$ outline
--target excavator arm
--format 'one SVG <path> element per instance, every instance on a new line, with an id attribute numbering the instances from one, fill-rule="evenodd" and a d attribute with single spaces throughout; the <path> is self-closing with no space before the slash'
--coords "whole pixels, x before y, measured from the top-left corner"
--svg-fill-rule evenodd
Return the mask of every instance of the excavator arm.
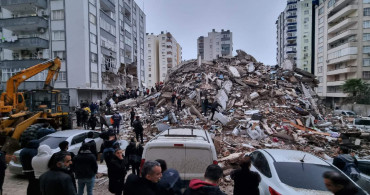
<path id="1" fill-rule="evenodd" d="M 18 103 L 17 99 L 18 94 L 17 92 L 19 85 L 28 79 L 43 71 L 48 69 L 48 74 L 46 80 L 45 79 L 44 89 L 49 89 L 51 88 L 50 84 L 54 77 L 54 81 L 57 79 L 59 71 L 61 67 L 61 62 L 59 58 L 58 57 L 53 60 L 50 60 L 33 66 L 29 68 L 23 70 L 19 72 L 10 78 L 7 82 L 6 87 L 6 91 L 1 94 L 0 103 L 0 111 L 2 111 L 1 107 L 10 106 L 14 107 L 13 108 L 17 107 L 17 103 Z M 3 110 L 7 110 L 9 109 L 5 109 Z"/>

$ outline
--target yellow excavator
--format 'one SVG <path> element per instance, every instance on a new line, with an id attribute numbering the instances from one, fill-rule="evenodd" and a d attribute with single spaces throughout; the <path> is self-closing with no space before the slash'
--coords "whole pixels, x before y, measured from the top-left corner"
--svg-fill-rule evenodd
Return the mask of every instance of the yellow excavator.
<path id="1" fill-rule="evenodd" d="M 24 132 L 31 126 L 37 123 L 49 123 L 53 128 L 57 129 L 61 126 L 63 130 L 72 128 L 72 121 L 68 112 L 63 112 L 60 103 L 61 99 L 60 95 L 60 91 L 52 89 L 51 83 L 56 81 L 61 67 L 61 62 L 59 58 L 57 58 L 33 66 L 17 73 L 7 80 L 5 92 L 1 93 L 0 100 L 0 147 L 9 154 L 20 148 L 19 140 Z M 18 89 L 19 85 L 30 78 L 45 70 L 48 71 L 43 90 L 32 90 L 25 92 L 19 92 Z"/>

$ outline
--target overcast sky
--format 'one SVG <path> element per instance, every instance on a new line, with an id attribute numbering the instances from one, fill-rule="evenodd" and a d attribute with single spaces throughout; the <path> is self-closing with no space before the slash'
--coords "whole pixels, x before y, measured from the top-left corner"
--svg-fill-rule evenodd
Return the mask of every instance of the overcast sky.
<path id="1" fill-rule="evenodd" d="M 197 38 L 200 36 L 206 36 L 213 28 L 217 31 L 226 30 L 231 30 L 233 34 L 234 56 L 236 53 L 236 49 L 241 49 L 254 56 L 257 60 L 269 65 L 276 65 L 276 27 L 275 22 L 279 15 L 285 8 L 287 0 L 135 0 L 142 9 L 144 1 L 144 11 L 146 15 L 146 29 L 147 33 L 151 33 L 158 34 L 162 31 L 172 32 L 171 33 L 183 48 L 183 59 L 185 60 L 197 58 Z"/>

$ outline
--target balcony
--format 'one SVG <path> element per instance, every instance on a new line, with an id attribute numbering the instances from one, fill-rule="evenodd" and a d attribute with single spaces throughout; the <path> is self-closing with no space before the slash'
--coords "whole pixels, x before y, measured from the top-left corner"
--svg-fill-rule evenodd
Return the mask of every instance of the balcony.
<path id="1" fill-rule="evenodd" d="M 327 82 L 327 86 L 340 86 L 344 84 L 345 82 L 345 80 L 340 80 L 342 81 L 329 81 Z"/>
<path id="2" fill-rule="evenodd" d="M 20 13 L 24 14 L 29 13 L 35 13 L 35 7 L 46 9 L 47 7 L 47 0 L 0 0 L 0 6 L 14 13 Z"/>
<path id="3" fill-rule="evenodd" d="M 328 29 L 328 33 L 336 33 L 344 30 L 348 27 L 356 23 L 357 23 L 358 19 L 358 17 L 354 17 L 350 18 L 347 18 L 333 26 Z"/>
<path id="4" fill-rule="evenodd" d="M 328 9 L 328 13 L 334 12 L 338 12 L 337 11 L 342 9 L 349 4 L 355 0 L 337 0 L 333 6 L 329 8 Z"/>
<path id="5" fill-rule="evenodd" d="M 346 38 L 352 35 L 356 35 L 358 34 L 358 30 L 356 29 L 350 29 L 348 30 L 347 30 L 339 32 L 333 36 L 333 37 L 328 40 L 328 44 L 332 43 L 338 40 Z"/>
<path id="6" fill-rule="evenodd" d="M 348 61 L 355 60 L 357 59 L 357 54 L 353 54 L 351 55 L 347 55 L 337 58 L 330 60 L 328 60 L 327 65 L 336 64 L 342 62 L 344 62 Z"/>
<path id="7" fill-rule="evenodd" d="M 33 38 L 21 38 L 13 42 L 4 42 L 0 43 L 0 48 L 4 48 L 12 50 L 20 50 L 25 49 L 30 50 L 39 48 L 41 49 L 45 49 L 49 48 L 49 41 L 44 39 L 35 37 Z"/>
<path id="8" fill-rule="evenodd" d="M 297 1 L 289 1 L 288 0 L 287 5 L 293 4 L 297 4 Z"/>
<path id="9" fill-rule="evenodd" d="M 170 51 L 167 52 L 168 55 L 172 55 L 172 52 Z"/>
<path id="10" fill-rule="evenodd" d="M 337 46 L 333 48 L 328 50 L 328 54 L 331 54 L 332 53 L 346 48 L 355 47 L 357 48 L 358 44 L 358 42 L 348 42 Z"/>
<path id="11" fill-rule="evenodd" d="M 330 97 L 347 97 L 347 94 L 338 92 L 327 92 L 327 95 L 325 96 Z"/>
<path id="12" fill-rule="evenodd" d="M 294 54 L 298 52 L 296 51 L 288 51 L 285 53 L 290 54 Z"/>
<path id="13" fill-rule="evenodd" d="M 44 29 L 48 28 L 48 21 L 42 17 L 35 16 L 31 16 L 32 17 L 7 18 L 9 19 L 0 19 L 0 28 L 5 28 L 14 32 L 23 31 L 31 32 L 35 31 L 39 31 L 43 28 Z"/>
<path id="14" fill-rule="evenodd" d="M 101 9 L 105 11 L 110 11 L 115 12 L 115 4 L 110 0 L 100 0 Z"/>
<path id="15" fill-rule="evenodd" d="M 345 68 L 333 70 L 327 71 L 327 75 L 334 75 L 347 73 L 356 72 L 357 70 L 357 68 L 353 67 L 347 67 L 349 68 Z"/>
<path id="16" fill-rule="evenodd" d="M 8 60 L 0 61 L 0 66 L 3 68 L 28 68 L 37 64 L 41 63 L 45 61 L 44 59 L 25 59 L 21 60 Z"/>
<path id="17" fill-rule="evenodd" d="M 172 40 L 171 39 L 167 39 L 166 42 L 171 42 L 172 44 Z"/>
<path id="18" fill-rule="evenodd" d="M 295 36 L 291 37 L 287 37 L 287 40 L 296 40 L 298 38 Z"/>
<path id="19" fill-rule="evenodd" d="M 344 17 L 348 15 L 353 12 L 358 10 L 358 5 L 347 5 L 347 6 L 338 12 L 328 18 L 328 23 L 335 22 L 339 20 L 340 20 L 341 17 Z"/>

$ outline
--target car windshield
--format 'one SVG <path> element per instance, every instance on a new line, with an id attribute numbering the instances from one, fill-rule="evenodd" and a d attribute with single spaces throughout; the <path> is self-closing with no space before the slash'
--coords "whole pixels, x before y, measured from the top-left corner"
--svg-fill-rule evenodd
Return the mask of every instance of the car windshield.
<path id="1" fill-rule="evenodd" d="M 300 188 L 314 190 L 324 191 L 328 191 L 326 187 L 322 176 L 324 172 L 329 171 L 337 171 L 335 168 L 327 165 L 322 165 L 305 163 L 287 162 L 275 162 L 274 165 L 280 180 L 283 183 L 296 188 Z"/>
<path id="2" fill-rule="evenodd" d="M 367 125 L 365 126 L 370 125 L 370 120 L 366 119 L 356 119 L 355 121 L 355 125 Z"/>
<path id="3" fill-rule="evenodd" d="M 38 141 L 40 141 L 40 145 L 47 145 L 52 149 L 54 149 L 58 147 L 60 142 L 64 141 L 68 138 L 66 137 L 58 137 L 46 136 L 42 138 Z"/>

